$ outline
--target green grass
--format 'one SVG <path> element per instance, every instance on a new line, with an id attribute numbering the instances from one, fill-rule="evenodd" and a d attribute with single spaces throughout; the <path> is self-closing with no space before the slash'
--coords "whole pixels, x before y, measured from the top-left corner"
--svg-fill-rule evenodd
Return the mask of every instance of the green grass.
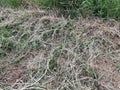
<path id="1" fill-rule="evenodd" d="M 119 13 L 120 7 L 120 0 L 86 0 L 86 1 L 83 5 L 83 7 L 86 6 L 85 8 L 86 8 L 92 12 L 92 14 L 96 15 L 94 16 L 99 16 L 105 18 L 111 18 L 120 19 L 120 11 Z"/>
<path id="2" fill-rule="evenodd" d="M 109 18 L 120 19 L 120 0 L 35 0 L 35 2 L 44 4 L 45 5 L 51 7 L 55 7 L 59 8 L 62 12 L 63 13 L 67 16 L 70 15 L 72 17 L 74 17 L 82 15 L 84 17 L 88 15 L 92 15 L 97 16 L 104 18 Z"/>
<path id="3" fill-rule="evenodd" d="M 21 6 L 21 0 L 0 0 L 0 6 L 6 6 L 14 8 L 17 8 Z"/>
<path id="4" fill-rule="evenodd" d="M 120 20 L 120 0 L 22 0 L 24 1 L 18 0 L 1 0 L 0 2 L 0 6 L 1 5 L 5 6 L 3 5 L 10 6 L 16 8 L 17 8 L 26 3 L 27 2 L 29 2 L 37 4 L 41 6 L 51 7 L 52 8 L 56 8 L 67 17 L 70 16 L 72 18 L 79 16 L 83 16 L 84 17 L 93 15 L 94 16 L 98 16 L 106 19 L 110 18 L 114 18 L 115 19 Z"/>
<path id="5" fill-rule="evenodd" d="M 15 64 L 18 63 L 22 60 L 24 59 L 23 53 L 24 54 L 28 51 L 32 49 L 33 50 L 38 50 L 41 46 L 41 42 L 40 44 L 39 40 L 35 40 L 31 41 L 28 40 L 32 34 L 33 33 L 28 30 L 24 29 L 22 29 L 18 26 L 13 28 L 12 26 L 2 26 L 4 27 L 0 27 L 0 59 L 1 59 L 7 56 L 9 52 L 10 53 L 20 56 L 13 62 L 10 63 L 13 64 L 11 63 Z"/>

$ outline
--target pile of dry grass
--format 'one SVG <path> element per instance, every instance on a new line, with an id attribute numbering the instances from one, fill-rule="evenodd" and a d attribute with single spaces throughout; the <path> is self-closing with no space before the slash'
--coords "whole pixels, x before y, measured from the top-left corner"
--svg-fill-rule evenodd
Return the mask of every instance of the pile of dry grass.
<path id="1" fill-rule="evenodd" d="M 0 87 L 6 90 L 120 90 L 119 80 L 120 81 L 119 73 L 120 65 L 119 66 L 120 58 L 120 39 L 119 22 L 113 20 L 107 21 L 102 20 L 98 19 L 90 19 L 90 18 L 75 20 L 65 19 L 62 17 L 56 17 L 56 15 L 50 14 L 45 11 L 37 10 L 20 10 L 6 9 L 2 9 L 0 13 L 0 33 L 1 37 L 0 46 L 0 50 L 5 52 L 0 57 L 0 64 L 2 64 L 0 67 Z M 7 33 L 3 34 L 3 29 L 8 30 Z M 9 42 L 12 42 L 12 46 L 15 46 L 15 48 L 11 48 Z M 10 36 L 6 36 L 9 32 Z M 7 42 L 3 42 L 6 40 Z"/>

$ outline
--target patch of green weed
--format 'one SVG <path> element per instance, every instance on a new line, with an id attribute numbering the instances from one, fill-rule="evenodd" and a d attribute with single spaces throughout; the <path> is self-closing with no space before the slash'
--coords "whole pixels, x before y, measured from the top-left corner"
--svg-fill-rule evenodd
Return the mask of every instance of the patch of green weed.
<path id="1" fill-rule="evenodd" d="M 83 66 L 83 74 L 87 76 L 91 77 L 95 79 L 98 79 L 98 75 L 96 71 L 90 68 L 85 66 L 84 68 Z"/>
<path id="2" fill-rule="evenodd" d="M 62 48 L 61 45 L 60 47 L 54 50 L 52 59 L 50 60 L 49 65 L 49 69 L 52 70 L 57 66 L 57 59 L 59 58 L 60 52 Z"/>
<path id="3" fill-rule="evenodd" d="M 118 61 L 114 64 L 116 64 L 116 68 L 119 73 L 120 71 L 120 62 Z"/>
<path id="4" fill-rule="evenodd" d="M 9 6 L 13 8 L 17 8 L 21 6 L 21 1 L 23 0 L 0 0 L 0 5 L 5 6 Z"/>

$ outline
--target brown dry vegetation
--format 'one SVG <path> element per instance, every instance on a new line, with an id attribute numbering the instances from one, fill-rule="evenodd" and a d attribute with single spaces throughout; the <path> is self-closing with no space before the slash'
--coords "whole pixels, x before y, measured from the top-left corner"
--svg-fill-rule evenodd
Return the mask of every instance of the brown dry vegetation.
<path id="1" fill-rule="evenodd" d="M 0 46 L 1 53 L 0 54 L 0 89 L 3 90 L 120 90 L 120 72 L 119 74 L 120 68 L 120 22 L 113 20 L 104 20 L 97 18 L 80 18 L 77 20 L 66 19 L 62 17 L 57 17 L 57 15 L 52 13 L 37 9 L 35 10 L 17 10 L 11 9 L 5 8 L 7 9 L 1 9 L 0 16 L 0 28 L 1 32 L 0 33 L 1 37 Z M 2 34 L 2 30 L 6 30 L 6 26 L 8 30 L 13 30 L 6 33 L 14 31 L 11 35 L 6 37 Z M 3 38 L 7 40 L 12 42 L 13 46 L 19 46 L 18 48 L 14 47 L 13 48 L 9 47 L 9 44 L 3 44 Z"/>

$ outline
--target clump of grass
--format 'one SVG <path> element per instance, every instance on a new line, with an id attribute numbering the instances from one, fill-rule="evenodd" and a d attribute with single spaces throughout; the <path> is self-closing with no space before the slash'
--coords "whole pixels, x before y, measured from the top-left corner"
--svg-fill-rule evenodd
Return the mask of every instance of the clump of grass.
<path id="1" fill-rule="evenodd" d="M 90 11 L 93 15 L 102 17 L 103 18 L 109 18 L 120 19 L 119 16 L 120 18 L 120 12 L 119 14 L 120 6 L 120 1 L 118 0 L 113 0 L 115 1 L 109 0 L 86 0 L 86 2 L 85 0 L 83 4 L 82 2 L 82 7 Z"/>
<path id="2" fill-rule="evenodd" d="M 120 20 L 120 0 L 113 0 L 115 1 L 111 0 L 1 0 L 0 3 L 0 5 L 4 6 L 8 6 L 16 8 L 20 7 L 21 5 L 25 6 L 23 5 L 27 2 L 36 4 L 42 6 L 47 6 L 49 8 L 57 8 L 57 10 L 61 10 L 60 11 L 65 17 L 69 17 L 74 18 L 78 16 L 84 16 L 82 17 L 90 16 L 92 15 L 101 17 L 106 19 L 107 18 L 113 18 L 119 20 Z"/>
<path id="3" fill-rule="evenodd" d="M 53 57 L 50 61 L 49 64 L 49 68 L 50 70 L 54 70 L 54 69 L 57 65 L 57 61 L 59 57 L 60 53 L 60 50 L 63 48 L 61 47 L 57 48 L 56 51 L 55 49 L 53 53 Z"/>
<path id="4" fill-rule="evenodd" d="M 22 2 L 21 4 L 21 0 L 1 0 L 0 3 L 1 6 L 9 6 L 13 8 L 17 8 L 21 6 Z"/>
<path id="5" fill-rule="evenodd" d="M 120 12 L 119 14 L 120 6 L 120 1 L 118 0 L 113 0 L 115 1 L 111 0 L 44 0 L 38 1 L 40 0 L 33 0 L 36 2 L 40 4 L 41 6 L 41 4 L 49 7 L 52 7 L 60 9 L 60 10 L 64 15 L 68 17 L 70 15 L 72 17 L 80 16 L 80 15 L 84 17 L 86 17 L 87 15 L 91 15 L 89 16 L 93 15 L 98 16 L 104 18 L 109 18 L 120 19 Z"/>

